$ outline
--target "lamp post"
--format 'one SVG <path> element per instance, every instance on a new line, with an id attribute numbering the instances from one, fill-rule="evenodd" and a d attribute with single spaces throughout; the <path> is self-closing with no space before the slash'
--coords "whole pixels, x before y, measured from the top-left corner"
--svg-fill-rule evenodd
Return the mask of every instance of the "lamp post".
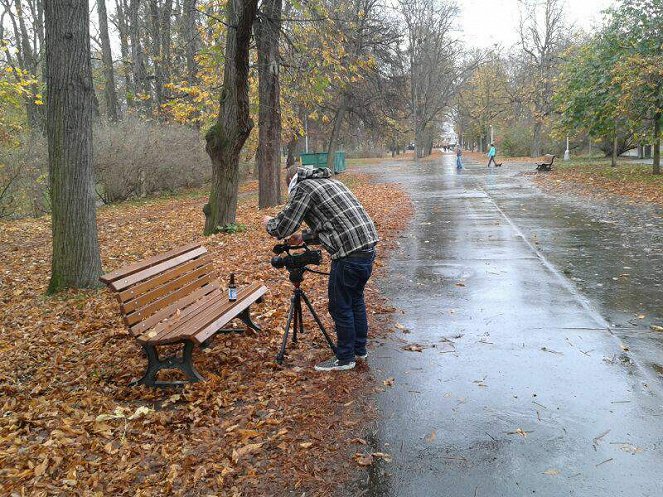
<path id="1" fill-rule="evenodd" d="M 569 161 L 570 159 L 569 141 L 569 137 L 567 134 L 566 141 L 566 149 L 564 153 L 564 161 Z"/>
<path id="2" fill-rule="evenodd" d="M 304 118 L 305 138 L 305 153 L 309 153 L 309 146 L 308 125 L 308 115 L 306 112 Z"/>

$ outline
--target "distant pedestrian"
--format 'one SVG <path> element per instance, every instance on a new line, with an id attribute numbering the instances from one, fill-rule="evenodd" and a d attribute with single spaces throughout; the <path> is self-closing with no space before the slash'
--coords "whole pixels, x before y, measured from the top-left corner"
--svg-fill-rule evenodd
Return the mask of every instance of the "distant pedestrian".
<path id="1" fill-rule="evenodd" d="M 495 145 L 491 143 L 490 146 L 488 153 L 489 161 L 487 166 L 490 167 L 491 163 L 496 167 L 501 167 L 502 163 L 497 164 L 495 160 L 496 150 Z"/>
<path id="2" fill-rule="evenodd" d="M 459 170 L 463 169 L 462 160 L 462 150 L 459 144 L 456 148 L 456 166 L 457 170 Z"/>

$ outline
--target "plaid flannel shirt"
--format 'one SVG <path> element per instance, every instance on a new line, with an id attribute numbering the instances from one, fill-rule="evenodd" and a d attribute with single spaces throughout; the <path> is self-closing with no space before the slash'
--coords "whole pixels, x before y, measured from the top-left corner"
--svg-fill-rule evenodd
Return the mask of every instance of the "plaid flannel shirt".
<path id="1" fill-rule="evenodd" d="M 266 225 L 268 233 L 277 238 L 285 238 L 296 232 L 302 222 L 306 222 L 309 227 L 319 238 L 323 246 L 331 255 L 334 260 L 344 257 L 354 252 L 371 248 L 380 240 L 374 224 L 354 194 L 341 182 L 331 178 L 331 171 L 326 168 L 315 169 L 299 168 L 297 183 L 290 195 L 288 202 L 284 209 Z"/>

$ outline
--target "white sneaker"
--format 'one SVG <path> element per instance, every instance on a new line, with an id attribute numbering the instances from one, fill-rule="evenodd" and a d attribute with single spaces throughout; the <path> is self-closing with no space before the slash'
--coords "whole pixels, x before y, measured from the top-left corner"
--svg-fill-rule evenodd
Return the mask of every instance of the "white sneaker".
<path id="1" fill-rule="evenodd" d="M 332 358 L 318 364 L 313 368 L 317 371 L 336 371 L 349 370 L 355 368 L 355 361 L 339 361 L 336 357 L 332 357 Z"/>

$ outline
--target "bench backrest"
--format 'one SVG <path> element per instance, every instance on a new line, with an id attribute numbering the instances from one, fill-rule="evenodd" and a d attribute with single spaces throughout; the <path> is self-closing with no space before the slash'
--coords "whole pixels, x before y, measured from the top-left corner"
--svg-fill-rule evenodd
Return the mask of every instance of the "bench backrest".
<path id="1" fill-rule="evenodd" d="M 99 279 L 116 292 L 125 323 L 134 334 L 139 334 L 181 309 L 219 288 L 218 282 L 215 278 L 212 258 L 200 243 L 193 243 L 121 268 L 104 275 Z"/>

